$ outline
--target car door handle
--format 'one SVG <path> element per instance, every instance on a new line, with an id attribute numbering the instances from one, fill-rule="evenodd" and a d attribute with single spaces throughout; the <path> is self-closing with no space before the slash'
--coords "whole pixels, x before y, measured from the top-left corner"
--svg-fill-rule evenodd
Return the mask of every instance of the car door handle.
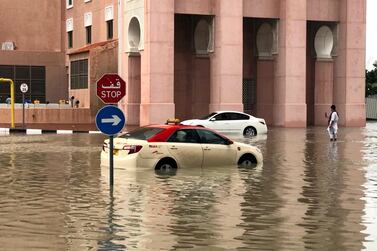
<path id="1" fill-rule="evenodd" d="M 178 148 L 174 146 L 173 146 L 171 147 L 170 148 L 170 149 L 175 150 L 179 149 Z"/>
<path id="2" fill-rule="evenodd" d="M 212 149 L 209 148 L 205 148 L 202 150 L 208 151 Z"/>

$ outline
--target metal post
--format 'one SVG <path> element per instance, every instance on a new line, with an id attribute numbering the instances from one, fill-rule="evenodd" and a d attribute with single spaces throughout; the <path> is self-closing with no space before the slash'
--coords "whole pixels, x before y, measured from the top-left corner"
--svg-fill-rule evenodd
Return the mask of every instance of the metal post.
<path id="1" fill-rule="evenodd" d="M 11 128 L 15 128 L 15 105 L 14 88 L 14 84 L 13 80 L 10 80 L 11 97 Z"/>
<path id="2" fill-rule="evenodd" d="M 113 182 L 114 184 L 113 179 L 114 174 L 113 165 L 113 135 L 109 136 L 109 141 L 110 145 L 109 152 L 109 156 L 110 164 L 109 162 L 110 176 L 110 185 L 111 189 L 113 186 Z"/>
<path id="3" fill-rule="evenodd" d="M 25 96 L 23 92 L 22 94 L 22 108 L 23 110 L 22 123 L 23 128 L 25 128 Z"/>

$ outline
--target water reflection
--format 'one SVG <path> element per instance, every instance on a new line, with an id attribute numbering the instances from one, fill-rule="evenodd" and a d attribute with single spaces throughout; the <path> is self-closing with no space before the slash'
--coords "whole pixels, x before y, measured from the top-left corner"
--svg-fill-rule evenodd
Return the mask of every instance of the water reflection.
<path id="1" fill-rule="evenodd" d="M 359 179 L 362 174 L 359 169 L 355 171 L 354 167 L 361 163 L 353 163 L 349 160 L 361 160 L 360 150 L 362 146 L 359 142 L 362 138 L 361 130 L 353 129 L 351 135 L 347 134 L 347 129 L 343 137 L 347 138 L 336 142 L 328 142 L 326 148 L 317 143 L 319 138 L 321 138 L 321 132 L 317 130 L 308 130 L 307 133 L 304 180 L 306 183 L 302 188 L 302 196 L 297 200 L 307 206 L 301 225 L 307 230 L 303 238 L 307 248 L 312 248 L 316 250 L 360 250 L 362 246 L 361 240 L 365 237 L 360 232 L 363 226 L 360 224 L 362 203 L 357 200 L 362 197 L 362 191 L 360 187 L 362 180 Z M 346 244 L 343 240 L 348 240 Z"/>
<path id="2" fill-rule="evenodd" d="M 363 242 L 364 246 L 364 250 L 377 250 L 377 226 L 376 222 L 377 208 L 377 153 L 375 150 L 377 147 L 377 123 L 368 123 L 365 132 L 365 136 L 366 140 L 363 142 L 364 146 L 362 152 L 364 156 L 364 160 L 368 163 L 365 167 L 365 182 L 363 185 L 365 192 L 363 199 L 365 202 L 365 206 L 363 210 L 363 214 L 362 221 L 365 226 L 365 228 L 362 232 L 367 235 Z"/>
<path id="3" fill-rule="evenodd" d="M 258 146 L 264 154 L 264 165 L 248 169 L 229 167 L 181 169 L 173 176 L 160 175 L 149 169 L 127 170 L 115 170 L 115 188 L 110 190 L 108 184 L 108 170 L 99 168 L 99 152 L 103 137 L 99 135 L 70 135 L 8 136 L 0 137 L 0 240 L 2 248 L 20 250 L 212 250 L 376 250 L 376 176 L 377 156 L 374 150 L 377 142 L 377 124 L 369 124 L 366 129 L 341 129 L 338 142 L 329 142 L 326 132 L 323 128 L 294 129 L 272 128 L 267 137 L 244 138 L 240 135 L 229 135 L 233 139 Z"/>

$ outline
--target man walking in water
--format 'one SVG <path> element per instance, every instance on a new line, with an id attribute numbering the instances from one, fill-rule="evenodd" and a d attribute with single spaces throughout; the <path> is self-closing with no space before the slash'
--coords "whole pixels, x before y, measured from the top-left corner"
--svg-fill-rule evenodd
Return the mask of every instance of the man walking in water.
<path id="1" fill-rule="evenodd" d="M 328 127 L 327 129 L 329 133 L 330 139 L 330 141 L 335 141 L 337 140 L 338 122 L 339 118 L 338 114 L 336 110 L 336 106 L 334 105 L 332 105 L 331 108 L 331 112 L 328 119 Z"/>

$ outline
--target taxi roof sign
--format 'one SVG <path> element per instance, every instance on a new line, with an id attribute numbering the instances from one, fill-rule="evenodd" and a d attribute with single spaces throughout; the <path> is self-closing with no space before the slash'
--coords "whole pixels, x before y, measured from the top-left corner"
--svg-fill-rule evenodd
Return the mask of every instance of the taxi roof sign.
<path id="1" fill-rule="evenodd" d="M 180 119 L 174 118 L 169 118 L 166 123 L 167 124 L 173 124 L 177 125 L 180 124 L 181 120 L 180 122 Z"/>

